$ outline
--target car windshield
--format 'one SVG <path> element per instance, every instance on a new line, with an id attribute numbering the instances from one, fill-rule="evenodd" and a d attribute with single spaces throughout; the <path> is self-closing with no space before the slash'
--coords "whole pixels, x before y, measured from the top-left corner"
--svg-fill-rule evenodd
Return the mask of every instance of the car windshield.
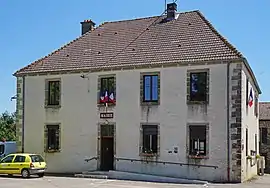
<path id="1" fill-rule="evenodd" d="M 39 155 L 30 155 L 32 163 L 33 162 L 44 162 L 44 159 Z"/>
<path id="2" fill-rule="evenodd" d="M 0 155 L 2 155 L 3 154 L 5 149 L 5 145 L 0 145 Z"/>

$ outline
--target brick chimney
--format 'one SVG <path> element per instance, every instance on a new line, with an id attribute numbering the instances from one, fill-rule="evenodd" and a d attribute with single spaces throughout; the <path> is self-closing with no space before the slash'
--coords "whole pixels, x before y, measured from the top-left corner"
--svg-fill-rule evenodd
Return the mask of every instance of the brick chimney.
<path id="1" fill-rule="evenodd" d="M 89 31 L 93 30 L 96 24 L 91 20 L 83 20 L 85 21 L 81 22 L 82 30 L 81 28 L 82 34 L 82 35 L 88 32 Z"/>

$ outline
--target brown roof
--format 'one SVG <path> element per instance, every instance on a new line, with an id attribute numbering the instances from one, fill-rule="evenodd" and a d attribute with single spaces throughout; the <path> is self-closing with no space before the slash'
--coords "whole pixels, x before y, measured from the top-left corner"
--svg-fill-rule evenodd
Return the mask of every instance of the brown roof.
<path id="1" fill-rule="evenodd" d="M 259 119 L 262 120 L 270 120 L 270 102 L 260 102 L 259 105 Z"/>
<path id="2" fill-rule="evenodd" d="M 16 72 L 16 76 L 23 74 L 70 70 L 82 70 L 100 68 L 146 64 L 177 62 L 195 63 L 203 61 L 224 60 L 229 60 L 238 59 L 243 57 L 229 42 L 218 33 L 199 11 L 192 11 L 190 12 L 180 13 L 178 19 L 169 22 L 161 23 L 164 16 L 112 22 L 108 22 L 101 25 L 94 30 L 83 35 L 43 58 L 38 60 Z"/>

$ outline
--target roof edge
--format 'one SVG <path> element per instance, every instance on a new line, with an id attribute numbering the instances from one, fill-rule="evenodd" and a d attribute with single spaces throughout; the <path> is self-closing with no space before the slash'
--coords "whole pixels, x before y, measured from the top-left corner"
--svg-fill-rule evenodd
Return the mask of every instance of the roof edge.
<path id="1" fill-rule="evenodd" d="M 262 92 L 256 78 L 254 73 L 246 58 L 244 57 L 242 58 L 244 63 L 252 78 L 256 87 L 256 89 L 257 89 L 259 94 L 262 94 Z"/>
<path id="2" fill-rule="evenodd" d="M 233 45 L 222 35 L 218 32 L 218 31 L 204 15 L 198 10 L 196 11 L 201 18 L 208 26 L 212 31 L 215 35 L 216 34 L 219 39 L 231 50 L 240 58 L 244 58 L 244 57 L 241 52 L 237 50 L 237 48 Z"/>

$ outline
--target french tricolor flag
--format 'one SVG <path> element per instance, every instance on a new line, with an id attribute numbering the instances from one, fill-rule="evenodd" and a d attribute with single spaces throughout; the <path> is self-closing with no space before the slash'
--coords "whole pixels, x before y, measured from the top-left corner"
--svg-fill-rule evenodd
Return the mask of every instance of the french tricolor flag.
<path id="1" fill-rule="evenodd" d="M 248 104 L 250 108 L 253 104 L 253 94 L 252 89 L 251 87 L 250 91 L 248 103 Z"/>

